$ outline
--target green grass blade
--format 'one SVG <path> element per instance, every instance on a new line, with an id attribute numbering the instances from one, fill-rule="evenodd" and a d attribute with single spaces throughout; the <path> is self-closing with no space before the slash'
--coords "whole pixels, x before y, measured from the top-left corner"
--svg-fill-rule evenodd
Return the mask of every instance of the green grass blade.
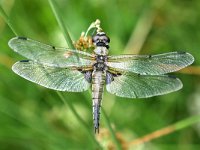
<path id="1" fill-rule="evenodd" d="M 200 122 L 200 115 L 195 115 L 197 116 L 193 116 L 191 117 L 178 122 L 175 124 L 174 123 L 175 129 L 175 130 L 179 130 L 194 124 Z"/>
<path id="2" fill-rule="evenodd" d="M 65 26 L 60 14 L 59 10 L 55 1 L 53 0 L 49 0 L 49 3 L 56 18 L 59 25 L 61 29 L 64 34 L 66 40 L 69 47 L 70 48 L 74 48 L 73 43 L 71 39 L 68 31 L 66 27 Z M 101 148 L 99 144 L 96 140 L 94 136 L 91 134 L 90 130 L 88 130 L 89 128 L 86 124 L 78 114 L 71 103 L 67 101 L 65 101 L 65 100 L 61 93 L 59 92 L 57 92 L 57 93 L 64 103 L 68 105 L 73 113 L 83 126 L 86 131 L 87 129 L 88 133 L 88 134 L 96 145 L 100 148 Z"/>
<path id="3" fill-rule="evenodd" d="M 182 129 L 195 124 L 199 122 L 200 122 L 200 115 L 196 115 L 191 117 L 190 117 L 180 121 L 176 123 L 163 128 L 159 130 L 155 131 L 152 133 L 146 135 L 140 138 L 134 140 L 128 143 L 129 146 L 134 145 L 138 145 L 142 144 L 146 142 L 153 141 L 151 140 L 156 139 L 168 134 L 169 134 Z"/>
<path id="4" fill-rule="evenodd" d="M 16 120 L 17 120 L 23 124 L 29 127 L 35 131 L 37 131 L 44 135 L 46 134 L 45 131 L 37 127 L 30 123 L 24 122 L 24 121 L 17 118 L 7 111 L 4 111 L 2 107 L 0 110 L 5 114 L 10 117 Z M 10 28 L 15 35 L 17 36 L 19 35 L 18 33 L 13 26 L 9 19 L 7 15 L 1 6 L 0 4 L 0 14 L 3 18 L 4 20 Z M 7 100 L 7 103 L 9 103 L 9 100 Z M 3 100 L 2 96 L 0 99 Z M 12 105 L 14 106 L 13 103 Z M 17 109 L 16 107 L 15 110 Z"/>
<path id="5" fill-rule="evenodd" d="M 44 121 L 45 120 L 43 120 L 35 115 L 32 116 L 31 120 L 27 121 L 24 120 L 26 120 L 25 115 L 28 110 L 29 109 L 25 110 L 26 109 L 21 110 L 21 113 L 20 118 L 19 115 L 20 112 L 17 111 L 19 106 L 11 100 L 9 99 L 3 98 L 5 97 L 0 96 L 0 113 L 4 114 L 5 115 L 9 118 L 21 123 L 23 125 L 29 128 L 36 133 L 38 133 L 42 136 L 51 140 L 55 140 L 55 138 L 52 133 L 51 131 L 51 133 L 47 135 L 47 131 L 48 131 L 47 127 Z M 36 125 L 35 120 L 37 120 L 36 122 L 40 122 L 40 124 L 37 124 Z M 40 139 L 40 137 L 37 138 Z"/>
<path id="6" fill-rule="evenodd" d="M 53 0 L 49 0 L 49 3 L 51 7 L 57 21 L 61 29 L 64 34 L 64 36 L 66 40 L 69 47 L 70 48 L 74 49 L 74 46 L 68 31 L 67 28 L 66 28 L 64 23 L 61 17 L 59 10 L 55 1 Z"/>
<path id="7" fill-rule="evenodd" d="M 0 6 L 0 14 L 3 18 L 12 31 L 16 36 L 18 35 L 16 30 L 14 28 L 11 22 L 3 9 L 1 5 Z"/>
<path id="8" fill-rule="evenodd" d="M 112 128 L 108 117 L 105 112 L 103 108 L 100 110 L 102 111 L 102 115 L 104 119 L 104 121 L 106 124 L 106 125 L 108 128 L 111 134 L 112 139 L 116 146 L 116 149 L 118 150 L 122 150 L 121 144 L 120 143 L 117 138 L 115 133 Z"/>
<path id="9" fill-rule="evenodd" d="M 89 137 L 90 137 L 92 141 L 96 144 L 97 147 L 101 149 L 101 147 L 97 141 L 96 140 L 94 136 L 89 129 L 89 127 L 87 125 L 78 114 L 71 103 L 69 101 L 65 100 L 65 99 L 61 93 L 62 92 L 58 92 L 57 90 L 57 93 L 60 98 L 63 102 L 64 104 L 68 106 L 77 119 L 81 124 L 87 132 Z"/>

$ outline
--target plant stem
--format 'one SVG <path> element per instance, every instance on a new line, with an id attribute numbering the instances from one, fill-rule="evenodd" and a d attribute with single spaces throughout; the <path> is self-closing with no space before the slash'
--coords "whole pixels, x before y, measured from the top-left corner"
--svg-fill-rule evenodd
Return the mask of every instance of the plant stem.
<path id="1" fill-rule="evenodd" d="M 12 24 L 9 19 L 2 7 L 0 4 L 0 14 L 3 18 L 12 31 L 17 37 L 18 35 L 16 31 L 12 25 Z"/>
<path id="2" fill-rule="evenodd" d="M 142 144 L 146 142 L 148 142 L 152 140 L 163 136 L 171 133 L 182 129 L 186 127 L 190 126 L 198 122 L 200 122 L 200 115 L 195 115 L 197 116 L 193 116 L 189 118 L 182 120 L 172 125 L 166 127 L 162 129 L 155 131 L 152 133 L 146 135 L 142 137 L 132 141 L 128 143 L 129 146 L 133 145 L 137 145 Z"/>
<path id="3" fill-rule="evenodd" d="M 70 48 L 74 48 L 74 46 L 72 42 L 71 38 L 67 29 L 65 26 L 63 21 L 59 12 L 59 10 L 57 6 L 55 1 L 53 0 L 49 0 L 50 5 L 54 14 L 61 29 L 64 34 L 64 36 L 69 47 Z M 65 100 L 61 93 L 59 92 L 57 92 L 57 93 L 61 99 L 71 110 L 76 117 L 81 123 L 86 131 L 88 131 L 89 136 L 90 136 L 94 143 L 100 148 L 101 148 L 100 144 L 98 143 L 93 135 L 94 134 L 91 134 L 90 130 L 88 130 L 89 128 L 86 124 L 78 114 L 71 103 L 67 101 L 65 101 Z M 78 59 L 78 56 L 77 57 Z"/>
<path id="4" fill-rule="evenodd" d="M 139 54 L 153 26 L 153 23 L 155 19 L 157 12 L 159 9 L 157 8 L 160 8 L 165 4 L 166 0 L 160 0 L 159 2 L 155 0 L 153 0 L 151 5 L 152 5 L 149 9 L 144 11 L 143 13 L 139 18 L 130 38 L 125 49 L 124 53 L 130 54 L 134 53 L 135 54 Z"/>
<path id="5" fill-rule="evenodd" d="M 49 0 L 49 3 L 51 7 L 57 21 L 59 25 L 59 26 L 64 34 L 64 36 L 66 40 L 69 47 L 70 48 L 74 49 L 74 46 L 68 31 L 67 28 L 66 28 L 64 23 L 61 17 L 59 10 L 55 1 L 53 0 Z"/>
<path id="6" fill-rule="evenodd" d="M 115 143 L 117 150 L 122 150 L 121 144 L 119 142 L 117 138 L 115 133 L 112 128 L 108 117 L 105 112 L 103 108 L 101 109 L 103 117 L 107 127 L 108 127 L 109 130 L 113 141 Z"/>
<path id="7" fill-rule="evenodd" d="M 92 133 L 91 135 L 91 131 L 90 131 L 88 126 L 87 125 L 83 120 L 78 114 L 74 107 L 73 106 L 69 101 L 65 100 L 65 99 L 61 93 L 62 92 L 58 92 L 57 90 L 57 93 L 60 98 L 63 102 L 64 104 L 68 106 L 77 119 L 88 133 L 89 136 L 96 145 L 97 147 L 98 145 L 98 148 L 102 149 L 99 143 L 98 143 L 93 135 Z"/>
<path id="8" fill-rule="evenodd" d="M 194 124 L 198 122 L 200 122 L 200 115 L 197 115 L 193 116 L 189 118 L 182 120 L 178 122 L 173 125 L 175 127 L 175 131 L 177 131 L 184 128 Z"/>

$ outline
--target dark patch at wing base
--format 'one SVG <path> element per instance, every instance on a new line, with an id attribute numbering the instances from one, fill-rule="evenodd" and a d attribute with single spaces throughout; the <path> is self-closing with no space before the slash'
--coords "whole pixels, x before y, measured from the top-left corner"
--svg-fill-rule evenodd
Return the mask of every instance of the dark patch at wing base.
<path id="1" fill-rule="evenodd" d="M 31 60 L 20 60 L 20 62 L 29 62 Z"/>
<path id="2" fill-rule="evenodd" d="M 177 79 L 178 78 L 174 75 L 167 75 L 168 77 L 173 79 Z"/>
<path id="3" fill-rule="evenodd" d="M 86 71 L 84 74 L 84 76 L 86 80 L 87 81 L 89 82 L 87 83 L 91 83 L 92 81 L 92 71 Z"/>
<path id="4" fill-rule="evenodd" d="M 108 71 L 106 73 L 106 84 L 110 84 L 113 80 L 114 82 L 114 77 L 118 77 L 118 76 L 122 75 L 122 74 L 118 72 L 115 74 Z"/>
<path id="5" fill-rule="evenodd" d="M 28 40 L 27 39 L 26 37 L 18 37 L 18 39 L 24 40 Z"/>
<path id="6" fill-rule="evenodd" d="M 108 72 L 106 74 L 106 84 L 110 84 L 113 80 L 114 82 L 114 75 L 112 73 Z"/>
<path id="7" fill-rule="evenodd" d="M 177 51 L 177 54 L 186 54 L 186 52 L 184 51 Z"/>

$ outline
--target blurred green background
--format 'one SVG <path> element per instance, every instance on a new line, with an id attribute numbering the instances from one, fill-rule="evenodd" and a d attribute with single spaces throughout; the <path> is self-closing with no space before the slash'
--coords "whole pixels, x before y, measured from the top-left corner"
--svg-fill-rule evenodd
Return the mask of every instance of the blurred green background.
<path id="1" fill-rule="evenodd" d="M 128 146 L 127 143 L 157 130 L 200 113 L 200 84 L 199 71 L 198 67 L 200 63 L 200 2 L 197 0 L 111 0 L 60 0 L 56 2 L 63 20 L 73 40 L 77 40 L 82 31 L 86 31 L 90 24 L 97 19 L 101 19 L 101 25 L 104 30 L 111 39 L 110 50 L 110 54 L 119 54 L 126 53 L 155 54 L 180 50 L 189 52 L 195 57 L 194 68 L 189 70 L 189 74 L 185 73 L 174 73 L 182 80 L 184 87 L 179 91 L 166 95 L 145 99 L 130 99 L 120 98 L 105 92 L 102 106 L 105 110 L 114 131 L 119 136 L 124 149 L 159 149 L 174 149 L 179 150 L 196 149 L 200 148 L 200 124 L 195 124 L 165 136 L 160 137 L 149 142 L 138 146 Z M 64 104 L 55 91 L 47 89 L 25 80 L 12 72 L 11 67 L 13 63 L 24 58 L 11 50 L 7 44 L 9 39 L 15 36 L 11 29 L 7 25 L 4 19 L 0 15 L 0 150 L 9 150 L 13 149 L 26 150 L 46 150 L 81 149 L 96 149 L 97 145 L 84 128 L 80 120 L 76 118 L 69 106 Z M 0 0 L 0 4 L 10 19 L 13 26 L 19 35 L 31 38 L 49 44 L 62 47 L 68 47 L 64 37 L 50 6 L 48 0 Z M 93 134 L 92 111 L 92 107 L 91 96 L 89 92 L 79 93 L 67 93 L 63 93 L 65 100 L 72 104 L 76 111 L 86 123 L 89 131 Z M 96 138 L 104 149 L 116 149 L 115 145 L 111 137 L 105 122 L 105 118 L 101 116 L 100 133 Z"/>

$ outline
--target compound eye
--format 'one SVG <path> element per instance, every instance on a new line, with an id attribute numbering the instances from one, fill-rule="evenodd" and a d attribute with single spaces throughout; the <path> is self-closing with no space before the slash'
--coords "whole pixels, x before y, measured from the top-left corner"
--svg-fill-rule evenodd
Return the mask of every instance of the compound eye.
<path id="1" fill-rule="evenodd" d="M 110 43 L 110 39 L 111 38 L 107 37 L 107 42 Z"/>
<path id="2" fill-rule="evenodd" d="M 104 35 L 103 40 L 108 43 L 110 42 L 110 41 L 109 37 L 105 36 Z"/>
<path id="3" fill-rule="evenodd" d="M 92 37 L 92 42 L 95 43 L 99 40 L 99 36 L 96 35 Z"/>

